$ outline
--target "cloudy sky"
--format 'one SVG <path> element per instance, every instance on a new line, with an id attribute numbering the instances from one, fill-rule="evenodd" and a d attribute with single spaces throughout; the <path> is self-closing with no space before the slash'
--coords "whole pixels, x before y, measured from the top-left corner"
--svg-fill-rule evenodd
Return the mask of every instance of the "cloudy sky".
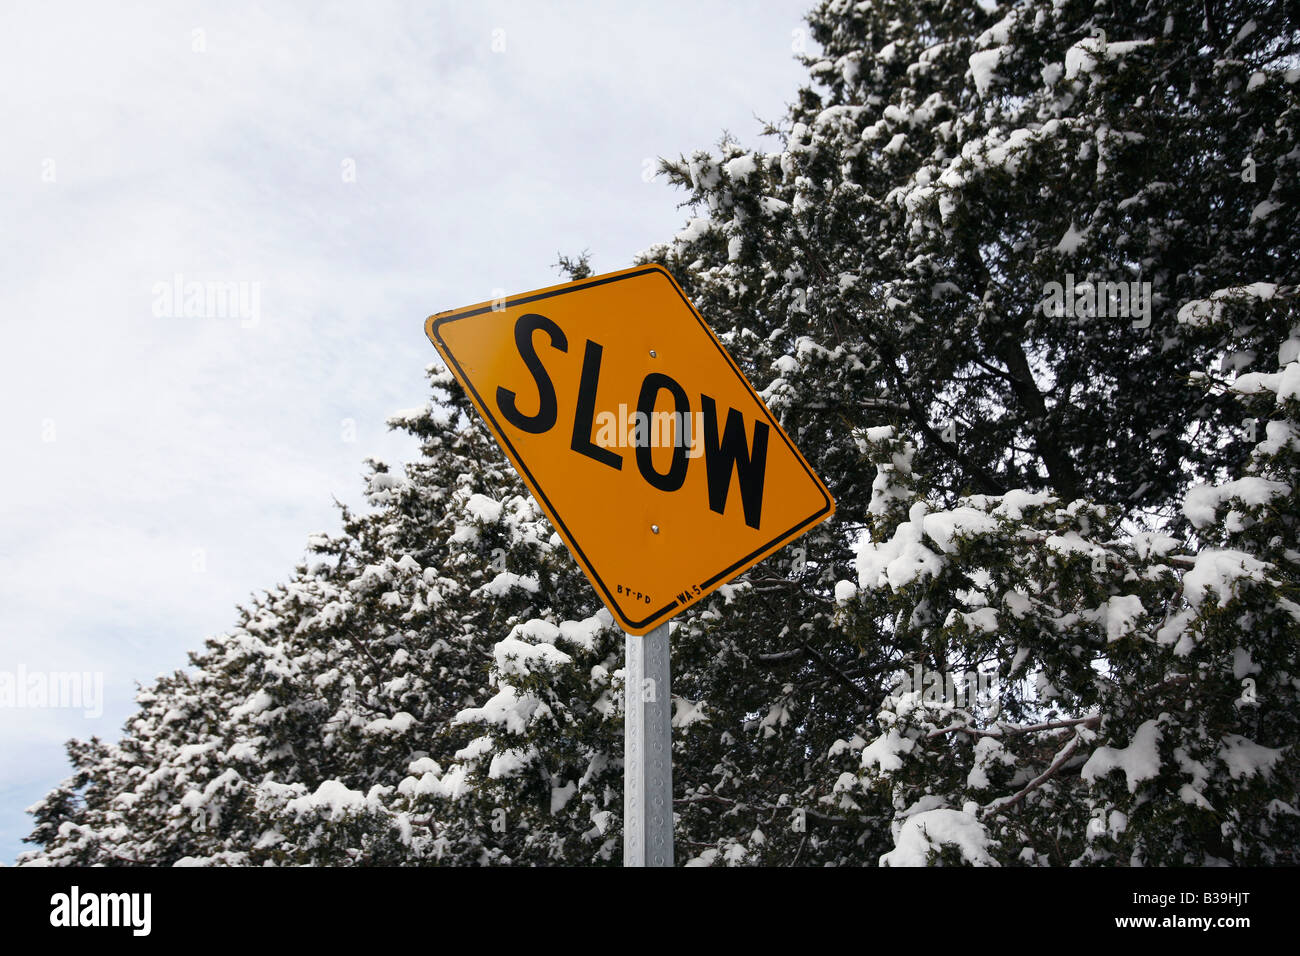
<path id="1" fill-rule="evenodd" d="M 384 429 L 387 414 L 425 401 L 424 368 L 437 359 L 421 328 L 428 313 L 556 283 L 555 257 L 590 249 L 597 271 L 613 271 L 682 228 L 681 194 L 645 174 L 654 159 L 714 144 L 723 130 L 757 147 L 759 119 L 778 119 L 804 76 L 792 53 L 808 0 L 652 3 L 345 3 L 6 3 L 0 11 L 1 155 L 0 414 L 0 681 L 73 672 L 103 675 L 102 715 L 94 716 L 94 678 L 82 707 L 0 706 L 0 862 L 13 860 L 30 825 L 22 810 L 68 774 L 62 743 L 71 736 L 116 739 L 138 683 L 186 664 L 185 653 L 231 625 L 235 603 L 286 576 L 311 531 L 338 527 L 333 499 L 359 505 L 364 457 L 402 462 L 413 446 Z M 167 293 L 177 283 L 236 292 L 196 314 Z"/>

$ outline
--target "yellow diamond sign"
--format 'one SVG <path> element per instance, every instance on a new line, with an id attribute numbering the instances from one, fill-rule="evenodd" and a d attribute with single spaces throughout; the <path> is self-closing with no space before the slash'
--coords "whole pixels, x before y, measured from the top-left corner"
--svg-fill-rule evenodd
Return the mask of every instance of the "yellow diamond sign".
<path id="1" fill-rule="evenodd" d="M 433 315 L 425 322 L 427 334 L 615 618 L 628 633 L 643 635 L 830 516 L 835 509 L 832 497 L 669 273 L 658 265 L 647 265 Z"/>

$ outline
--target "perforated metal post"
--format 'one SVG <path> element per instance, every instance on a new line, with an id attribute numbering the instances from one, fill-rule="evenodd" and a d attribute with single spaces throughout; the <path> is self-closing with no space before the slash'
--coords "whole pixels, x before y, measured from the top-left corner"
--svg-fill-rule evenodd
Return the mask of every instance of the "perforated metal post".
<path id="1" fill-rule="evenodd" d="M 673 866 L 673 830 L 669 624 L 665 623 L 643 636 L 626 635 L 624 831 L 624 866 Z"/>

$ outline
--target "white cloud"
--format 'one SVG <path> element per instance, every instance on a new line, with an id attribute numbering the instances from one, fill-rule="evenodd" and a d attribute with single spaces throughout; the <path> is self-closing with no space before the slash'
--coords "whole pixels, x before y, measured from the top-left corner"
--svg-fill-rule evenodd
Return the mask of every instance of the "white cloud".
<path id="1" fill-rule="evenodd" d="M 555 254 L 590 248 L 601 271 L 624 267 L 634 253 L 679 231 L 684 215 L 667 185 L 642 181 L 643 160 L 712 144 L 723 129 L 756 142 L 756 114 L 777 119 L 803 77 L 789 47 L 804 6 L 802 0 L 738 14 L 732 4 L 572 5 L 350 4 L 267 7 L 255 4 L 7 5 L 0 14 L 6 145 L 0 153 L 0 252 L 7 269 L 0 295 L 0 437 L 6 456 L 0 475 L 0 665 L 105 671 L 105 718 L 91 722 L 62 711 L 0 711 L 0 859 L 11 858 L 28 826 L 20 811 L 67 773 L 60 742 L 69 735 L 113 737 L 131 707 L 132 684 L 185 664 L 185 652 L 230 624 L 235 603 L 285 577 L 310 531 L 338 526 L 330 496 L 358 503 L 365 454 L 400 462 L 413 446 L 383 429 L 386 414 L 425 400 L 424 366 L 436 360 L 421 323 L 432 312 L 558 281 Z M 257 283 L 260 320 L 155 316 L 153 287 L 179 273 L 187 280 Z M 343 419 L 355 421 L 356 442 L 343 441 Z M 492 52 L 493 30 L 504 30 L 505 52 Z M 355 162 L 356 182 L 343 181 L 346 160 Z"/>

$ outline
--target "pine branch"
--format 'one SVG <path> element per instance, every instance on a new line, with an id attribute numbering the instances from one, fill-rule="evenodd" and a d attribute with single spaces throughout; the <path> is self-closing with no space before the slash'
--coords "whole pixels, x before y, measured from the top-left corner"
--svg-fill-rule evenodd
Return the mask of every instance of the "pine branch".
<path id="1" fill-rule="evenodd" d="M 980 815 L 987 816 L 1020 803 L 1030 793 L 1038 789 L 1055 777 L 1070 759 L 1083 739 L 1082 733 L 1076 733 L 1070 742 L 1059 753 L 1048 769 L 1034 779 L 1016 794 L 995 800 L 981 808 Z"/>

